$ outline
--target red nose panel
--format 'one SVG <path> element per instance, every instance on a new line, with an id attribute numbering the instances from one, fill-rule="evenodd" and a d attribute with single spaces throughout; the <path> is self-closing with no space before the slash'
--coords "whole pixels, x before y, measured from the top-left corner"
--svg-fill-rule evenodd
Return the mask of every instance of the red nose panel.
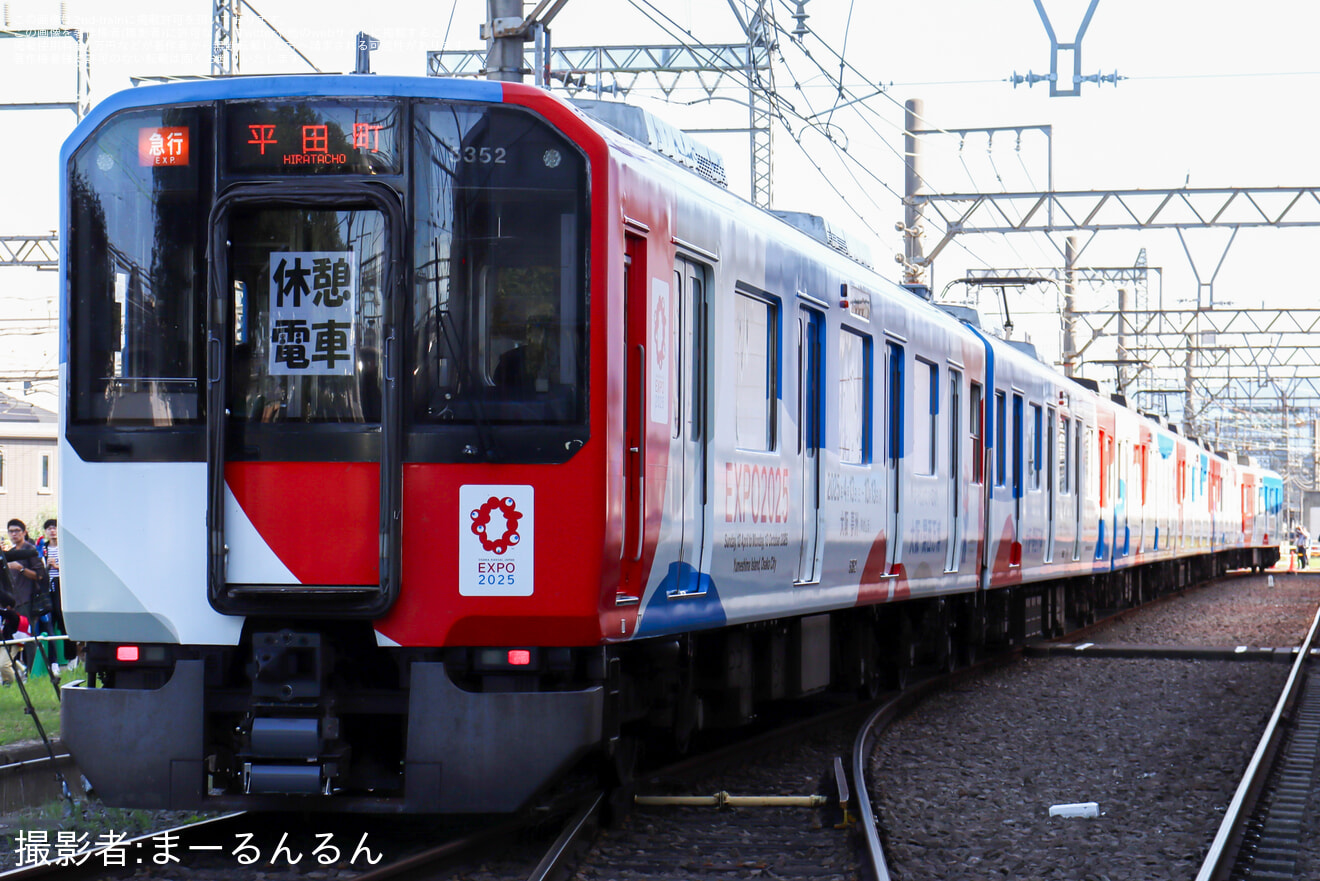
<path id="1" fill-rule="evenodd" d="M 373 463 L 309 463 L 263 462 L 259 463 L 230 463 L 225 466 L 226 482 L 241 507 L 270 548 L 302 584 L 361 585 L 379 584 L 379 466 Z"/>

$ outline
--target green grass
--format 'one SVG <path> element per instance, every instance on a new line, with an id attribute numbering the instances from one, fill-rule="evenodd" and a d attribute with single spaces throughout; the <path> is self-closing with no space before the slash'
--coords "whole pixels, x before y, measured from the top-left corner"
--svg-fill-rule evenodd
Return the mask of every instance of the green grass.
<path id="1" fill-rule="evenodd" d="M 37 727 L 27 709 L 18 684 L 0 687 L 0 746 L 7 746 L 18 742 L 41 739 Z M 47 676 L 39 678 L 30 678 L 25 685 L 40 723 L 49 736 L 57 736 L 60 732 L 59 702 Z"/>

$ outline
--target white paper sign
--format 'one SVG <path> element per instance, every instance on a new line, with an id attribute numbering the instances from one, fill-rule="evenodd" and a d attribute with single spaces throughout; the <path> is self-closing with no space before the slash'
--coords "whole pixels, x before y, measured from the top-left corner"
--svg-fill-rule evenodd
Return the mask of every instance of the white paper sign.
<path id="1" fill-rule="evenodd" d="M 527 485 L 465 485 L 460 487 L 459 506 L 459 594 L 466 596 L 530 596 L 533 592 L 534 560 L 533 548 L 534 530 L 534 488 Z"/>
<path id="2" fill-rule="evenodd" d="M 354 321 L 358 278 L 354 251 L 319 251 L 315 252 L 272 252 L 269 265 L 270 299 L 270 343 L 267 369 L 270 375 L 353 376 L 356 364 Z"/>

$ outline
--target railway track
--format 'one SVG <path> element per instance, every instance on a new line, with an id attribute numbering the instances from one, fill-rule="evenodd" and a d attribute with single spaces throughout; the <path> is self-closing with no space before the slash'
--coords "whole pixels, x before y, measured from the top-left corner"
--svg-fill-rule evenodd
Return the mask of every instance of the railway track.
<path id="1" fill-rule="evenodd" d="M 1028 658 L 1086 657 L 1096 661 L 1063 661 L 1075 670 L 1077 664 L 1114 664 L 1165 665 L 1171 682 L 1161 684 L 1163 699 L 1178 700 L 1180 686 L 1172 680 L 1183 677 L 1193 690 L 1205 687 L 1206 681 L 1219 682 L 1233 673 L 1219 673 L 1220 680 L 1199 680 L 1188 669 L 1240 670 L 1236 691 L 1252 690 L 1264 670 L 1279 669 L 1274 682 L 1284 678 L 1284 660 L 1298 665 L 1288 677 L 1289 690 L 1279 699 L 1270 728 L 1265 734 L 1217 837 L 1212 824 L 1229 800 L 1236 777 L 1225 777 L 1223 800 L 1216 807 L 1213 796 L 1201 791 L 1214 786 L 1201 776 L 1192 782 L 1169 779 L 1172 766 L 1160 764 L 1169 758 L 1173 748 L 1135 759 L 1117 754 L 1102 774 L 1127 775 L 1150 780 L 1111 780 L 1090 768 L 1086 785 L 1109 796 L 1096 821 L 1045 820 L 1044 802 L 1038 819 L 1033 814 L 1037 807 L 1001 812 L 980 825 L 969 824 L 970 814 L 986 804 L 949 799 L 921 816 L 937 827 L 911 826 L 921 833 L 877 826 L 880 811 L 869 802 L 874 787 L 864 785 L 858 795 L 857 813 L 862 817 L 860 827 L 867 841 L 868 876 L 882 880 L 891 878 L 892 855 L 887 856 L 882 843 L 900 842 L 905 852 L 898 875 L 905 878 L 936 877 L 980 878 L 1002 871 L 1007 863 L 1018 863 L 1017 869 L 1008 873 L 1028 877 L 1075 877 L 1069 872 L 1124 875 L 1126 868 L 1105 866 L 1105 846 L 1139 851 L 1149 847 L 1150 855 L 1141 858 L 1150 877 L 1192 877 L 1200 860 L 1189 864 L 1190 849 L 1204 853 L 1213 836 L 1215 843 L 1197 880 L 1261 878 L 1271 879 L 1313 877 L 1315 862 L 1307 863 L 1303 818 L 1307 805 L 1298 792 L 1309 792 L 1320 744 L 1320 687 L 1313 696 L 1301 690 L 1305 678 L 1303 668 L 1312 664 L 1313 652 L 1292 647 L 1283 649 L 1240 645 L 1217 648 L 1175 646 L 1104 645 L 1103 622 L 1067 636 L 1054 643 L 1029 645 L 1021 653 Z M 864 780 L 867 767 L 876 775 L 889 774 L 871 766 L 878 755 L 874 743 L 883 737 L 883 728 L 901 718 L 918 702 L 906 693 L 901 699 L 880 709 L 858 737 L 853 757 L 855 778 Z M 1188 790 L 1196 790 L 1204 824 L 1200 846 L 1172 843 L 1153 827 L 1176 826 L 1186 818 L 1158 813 Z M 1037 795 L 1050 789 L 1032 775 L 1047 776 L 1049 763 L 1019 762 L 1021 746 L 1012 758 L 1013 773 L 1025 775 L 1029 790 Z M 1054 727 L 1068 729 L 1076 739 L 1123 742 L 1109 731 L 1088 732 L 1086 721 L 1056 719 Z M 995 837 L 991 851 L 998 849 L 1027 856 L 981 862 L 982 851 L 965 847 L 968 838 Z M 1151 834 L 1130 832 L 1134 819 L 1146 806 L 1136 805 L 1144 791 L 1158 806 L 1155 819 L 1147 828 Z M 1212 720 L 1223 731 L 1254 729 L 1265 716 L 1252 712 L 1241 720 L 1226 714 Z M 923 779 L 924 793 L 934 789 L 973 788 L 978 784 L 950 773 L 941 783 Z M 1021 741 L 1042 752 L 1050 750 L 1048 737 L 1026 728 L 1020 732 Z M 1123 695 L 1121 683 L 1116 688 L 1127 709 L 1115 711 L 1137 715 L 1148 707 L 1142 697 Z M 955 687 L 959 674 L 948 680 L 926 682 L 928 693 L 944 688 L 973 694 L 979 686 Z M 916 763 L 956 762 L 952 755 L 932 749 L 933 755 L 921 754 L 911 760 Z M 1033 867 L 1029 853 L 1047 844 L 1051 855 Z M 992 698 L 1000 702 L 1022 701 L 1010 687 Z M 1154 741 L 1182 738 L 1175 727 L 1155 735 Z M 958 832 L 945 837 L 939 818 L 944 816 Z M 950 721 L 937 713 L 928 725 L 948 727 Z M 1229 753 L 1214 756 L 1217 765 L 1233 764 Z M 1001 725 L 1003 719 L 979 719 L 981 726 Z M 928 727 L 906 732 L 909 738 L 932 728 Z M 1315 620 L 1307 637 L 1308 647 L 1316 629 Z M 1272 782 L 1267 786 L 1263 778 L 1273 768 Z M 991 751 L 1004 748 L 1002 744 L 987 744 Z M 914 847 L 923 856 L 913 863 Z M 1135 764 L 1143 773 L 1128 775 Z M 1070 866 L 1062 863 L 1067 857 L 1078 861 Z M 958 866 L 961 859 L 979 866 Z M 1055 764 L 1069 760 L 1050 755 Z M 1288 874 L 1293 864 L 1301 874 Z M 940 868 L 959 870 L 946 875 Z M 1246 738 L 1238 738 L 1250 753 Z M 1259 804 L 1253 812 L 1253 804 L 1259 794 Z M 987 739 L 984 731 L 975 741 Z M 1179 805 L 1193 811 L 1196 805 Z M 1108 844 L 1117 834 L 1118 844 Z M 1259 705 L 1269 698 L 1263 693 Z M 1162 861 L 1167 865 L 1154 869 Z"/>
<path id="2" fill-rule="evenodd" d="M 1315 640 L 1320 621 L 1319 610 L 1304 640 L 1274 710 L 1197 877 L 1197 881 L 1264 879 L 1274 881 L 1312 876 L 1298 874 L 1299 864 L 1317 843 L 1307 840 L 1305 821 L 1310 810 L 1320 742 L 1320 680 L 1313 675 L 1316 671 Z"/>
<path id="3" fill-rule="evenodd" d="M 304 878 L 320 835 L 330 835 L 343 852 L 331 876 L 369 881 L 463 876 L 484 879 L 565 877 L 571 866 L 577 877 L 589 879 L 631 876 L 660 878 L 765 876 L 811 879 L 890 878 L 864 770 L 882 728 L 939 689 L 984 675 L 988 669 L 1028 653 L 1104 654 L 1104 650 L 1071 633 L 1068 643 L 1045 648 L 1015 649 L 945 676 L 926 678 L 882 704 L 852 704 L 640 777 L 636 789 L 644 801 L 615 827 L 598 831 L 605 796 L 599 794 L 498 825 L 424 832 L 403 830 L 396 840 L 374 830 L 365 838 L 366 854 L 377 861 L 348 859 L 366 823 L 360 816 L 323 820 L 284 839 L 274 833 L 287 824 L 242 815 L 147 836 L 119 845 L 128 859 L 108 867 L 104 853 L 91 853 L 80 866 L 31 866 L 2 878 L 84 878 L 132 875 L 141 878 L 214 878 L 217 872 L 260 869 L 265 879 Z M 1259 868 L 1263 855 L 1273 855 L 1249 829 L 1236 835 L 1248 844 Z M 307 861 L 300 867 L 271 861 L 283 842 L 285 859 L 297 852 Z M 262 857 L 255 867 L 239 864 L 239 845 L 250 845 L 243 853 Z M 851 777 L 834 773 L 835 758 L 846 755 Z M 1261 653 L 1230 648 L 1219 657 L 1261 657 Z M 167 840 L 170 852 L 188 859 L 158 864 Z M 859 850 L 849 829 L 859 829 L 870 843 Z M 1129 655 L 1143 651 L 1127 647 L 1113 650 Z M 261 830 L 250 839 L 240 839 L 254 828 Z M 439 838 L 442 845 L 418 845 Z M 1251 814 L 1244 799 L 1243 816 Z"/>

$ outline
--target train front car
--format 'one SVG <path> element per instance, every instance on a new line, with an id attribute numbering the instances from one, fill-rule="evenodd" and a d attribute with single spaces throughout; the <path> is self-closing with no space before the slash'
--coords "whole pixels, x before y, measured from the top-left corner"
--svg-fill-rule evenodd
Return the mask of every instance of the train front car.
<path id="1" fill-rule="evenodd" d="M 113 96 L 80 125 L 63 149 L 62 520 L 68 630 L 88 645 L 88 682 L 63 689 L 63 733 L 81 767 L 107 803 L 125 806 L 467 812 L 510 811 L 599 742 L 605 711 L 601 584 L 618 584 L 602 573 L 606 533 L 605 225 L 591 222 L 590 198 L 607 199 L 604 142 L 563 105 L 533 89 L 406 78 L 333 76 L 235 79 L 143 88 Z"/>

